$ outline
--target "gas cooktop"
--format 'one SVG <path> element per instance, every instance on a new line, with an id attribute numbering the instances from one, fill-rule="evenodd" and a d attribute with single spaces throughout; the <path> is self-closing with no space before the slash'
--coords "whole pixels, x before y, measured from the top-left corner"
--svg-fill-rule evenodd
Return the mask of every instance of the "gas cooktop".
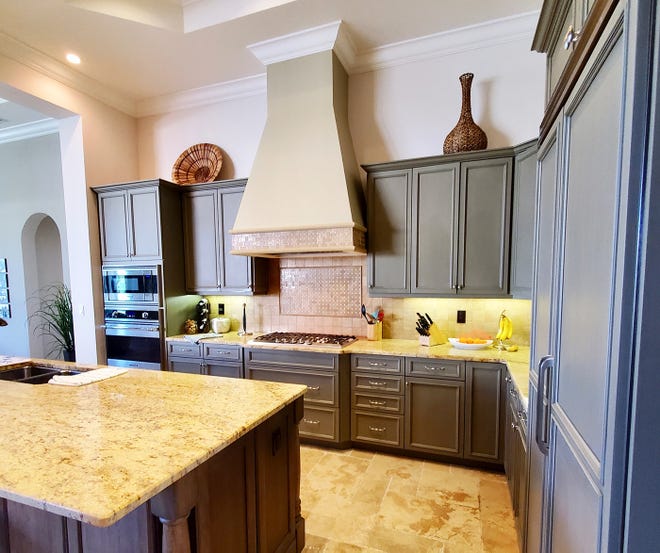
<path id="1" fill-rule="evenodd" d="M 339 348 L 347 346 L 357 340 L 356 336 L 315 333 L 281 332 L 273 332 L 258 336 L 252 339 L 249 343 L 264 345 L 298 345 L 320 347 L 330 347 Z"/>

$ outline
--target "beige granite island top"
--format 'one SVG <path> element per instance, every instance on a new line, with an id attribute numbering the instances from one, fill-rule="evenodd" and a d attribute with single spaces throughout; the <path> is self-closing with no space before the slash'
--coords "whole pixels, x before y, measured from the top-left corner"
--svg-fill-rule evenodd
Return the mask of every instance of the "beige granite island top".
<path id="1" fill-rule="evenodd" d="M 272 415 L 304 394 L 306 386 L 132 369 L 121 375 L 99 382 L 78 387 L 45 384 L 37 385 L 0 381 L 0 403 L 2 465 L 0 469 L 0 497 L 25 504 L 98 526 L 109 526 L 251 430 Z M 19 361 L 11 360 L 2 370 Z"/>

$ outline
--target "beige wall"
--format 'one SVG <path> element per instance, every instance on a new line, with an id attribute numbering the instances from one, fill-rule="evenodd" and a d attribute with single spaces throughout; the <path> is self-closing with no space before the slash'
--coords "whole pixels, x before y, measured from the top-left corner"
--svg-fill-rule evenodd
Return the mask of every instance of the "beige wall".
<path id="1" fill-rule="evenodd" d="M 92 363 L 105 356 L 102 327 L 102 301 L 100 291 L 100 264 L 97 215 L 94 196 L 87 188 L 92 185 L 137 179 L 138 173 L 137 125 L 133 118 L 67 86 L 62 84 L 8 58 L 0 55 L 0 83 L 3 97 L 20 103 L 60 120 L 60 147 L 62 151 L 62 172 L 69 258 L 68 263 L 74 307 L 74 319 L 78 360 Z"/>

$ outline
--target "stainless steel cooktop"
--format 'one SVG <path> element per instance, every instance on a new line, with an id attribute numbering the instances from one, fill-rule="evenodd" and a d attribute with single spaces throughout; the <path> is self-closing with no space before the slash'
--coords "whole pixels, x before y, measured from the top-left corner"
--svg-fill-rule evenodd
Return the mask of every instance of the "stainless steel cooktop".
<path id="1" fill-rule="evenodd" d="M 357 340 L 356 336 L 315 333 L 283 332 L 271 332 L 253 338 L 249 343 L 264 345 L 304 345 L 318 347 L 330 347 L 339 348 L 347 346 Z"/>

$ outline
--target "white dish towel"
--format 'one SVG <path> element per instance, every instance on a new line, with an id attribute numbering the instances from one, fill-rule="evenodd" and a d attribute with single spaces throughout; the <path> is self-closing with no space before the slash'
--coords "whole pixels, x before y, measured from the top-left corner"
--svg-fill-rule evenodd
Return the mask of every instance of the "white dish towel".
<path id="1" fill-rule="evenodd" d="M 127 369 L 117 368 L 101 368 L 73 375 L 55 375 L 49 380 L 49 384 L 72 386 L 81 386 L 114 377 L 127 372 Z"/>

